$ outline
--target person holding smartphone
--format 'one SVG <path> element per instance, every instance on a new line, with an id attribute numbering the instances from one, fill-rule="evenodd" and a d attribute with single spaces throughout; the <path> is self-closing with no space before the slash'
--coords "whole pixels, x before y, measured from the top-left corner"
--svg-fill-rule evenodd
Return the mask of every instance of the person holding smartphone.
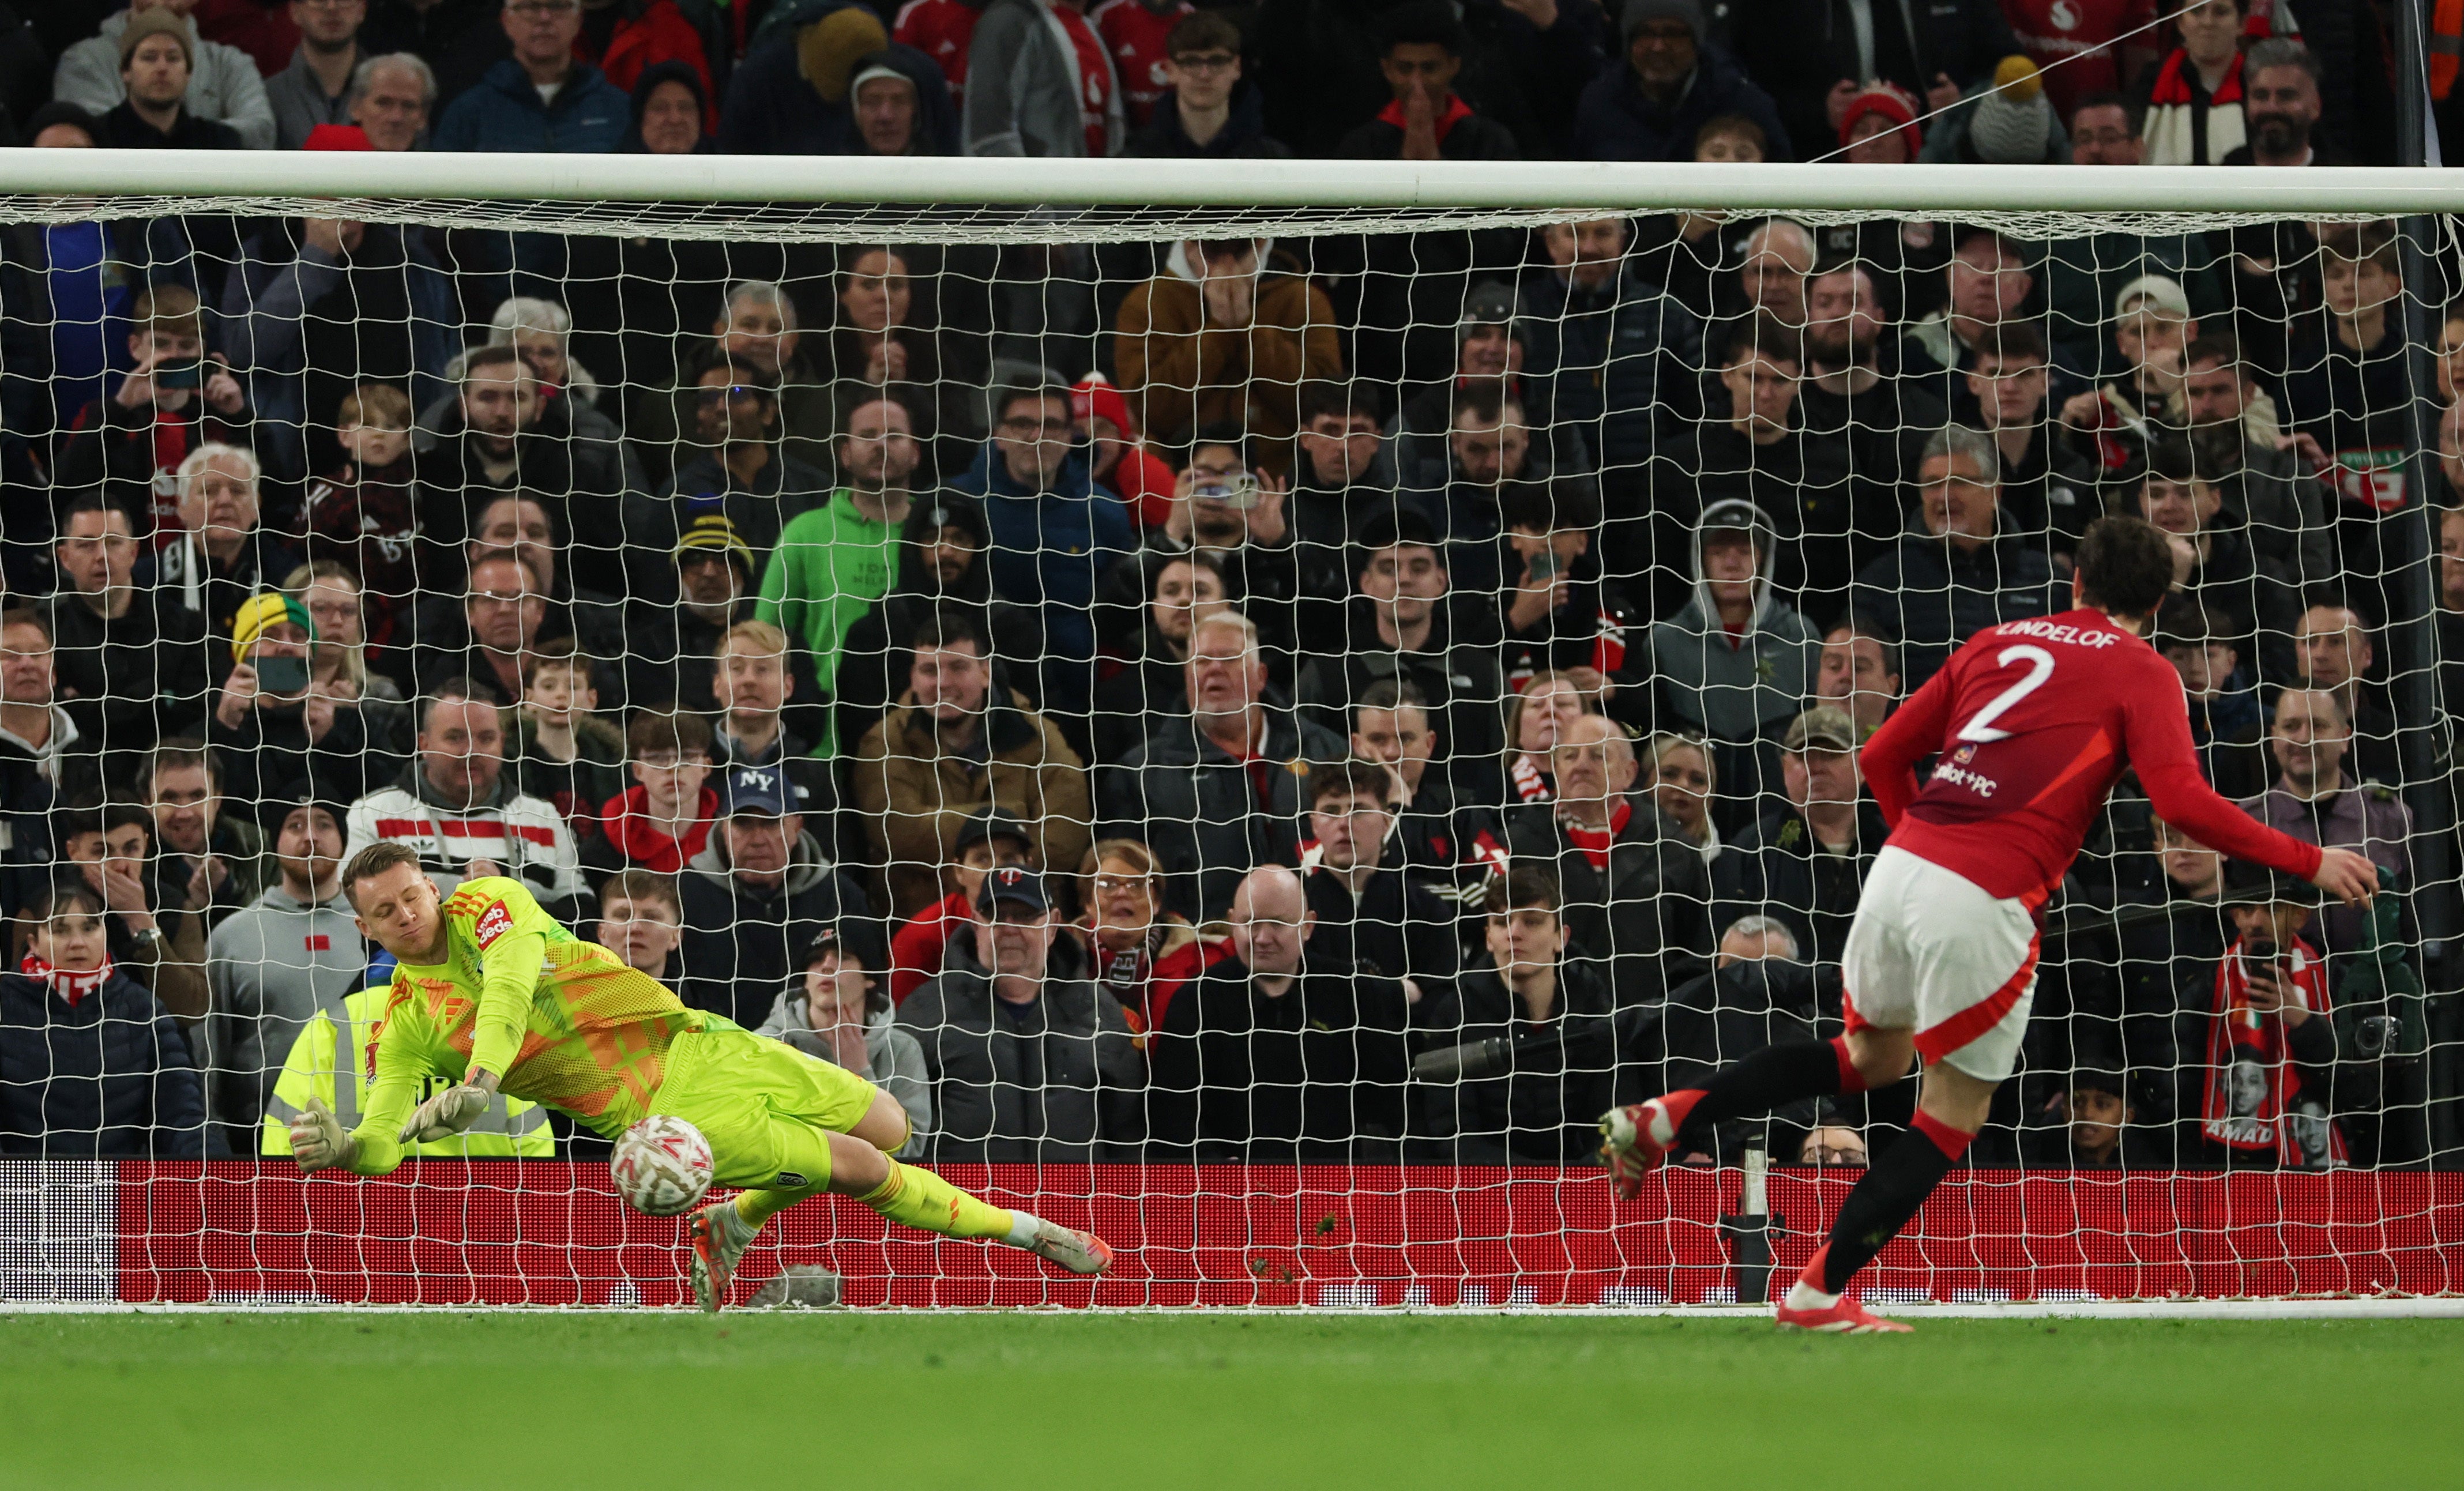
<path id="1" fill-rule="evenodd" d="M 55 489 L 77 490 L 99 486 L 112 505 L 128 512 L 138 539 L 159 549 L 170 543 L 185 526 L 178 511 L 175 471 L 187 455 L 209 442 L 248 443 L 254 418 L 242 387 L 219 354 L 207 354 L 203 309 L 195 290 L 165 280 L 144 289 L 130 305 L 127 348 L 130 365 L 115 388 L 80 408 L 63 438 L 54 473 Z"/>
<path id="2" fill-rule="evenodd" d="M 371 737 L 357 703 L 341 701 L 312 685 L 312 666 L 318 642 L 314 622 L 301 601 L 271 590 L 250 599 L 237 613 L 231 647 L 231 666 L 217 693 L 207 732 L 224 779 L 226 796 L 248 810 L 260 801 L 291 799 L 312 789 L 320 800 L 349 801 L 363 794 L 370 779 L 387 779 L 399 770 L 399 758 Z"/>

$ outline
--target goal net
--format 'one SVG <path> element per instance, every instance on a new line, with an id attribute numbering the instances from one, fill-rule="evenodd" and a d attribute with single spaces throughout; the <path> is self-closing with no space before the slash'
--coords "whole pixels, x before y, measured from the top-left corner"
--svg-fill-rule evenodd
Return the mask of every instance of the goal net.
<path id="1" fill-rule="evenodd" d="M 2155 625 L 2212 784 L 2278 829 L 2369 855 L 2393 891 L 2365 913 L 2219 856 L 2161 822 L 2130 777 L 2045 903 L 2019 1063 L 1966 1163 L 1874 1267 L 1874 1298 L 1939 1302 L 2450 1293 L 2460 1266 L 2451 710 L 2464 598 L 2457 239 L 2419 173 L 1272 164 L 1183 181 L 1118 163 L 781 162 L 10 152 L 0 208 L 0 1301 L 671 1305 L 684 1298 L 678 1223 L 627 1212 L 608 1180 L 609 1136 L 655 1101 L 661 1049 L 585 1030 L 565 1073 L 379 1178 L 298 1174 L 286 1123 L 312 1101 L 365 1120 L 394 974 L 338 889 L 341 863 L 379 840 L 408 844 L 442 889 L 495 874 L 697 1009 L 870 1078 L 913 1119 L 908 1155 L 993 1198 L 1108 1237 L 1122 1261 L 1091 1284 L 825 1198 L 790 1210 L 751 1256 L 739 1301 L 792 1267 L 838 1273 L 853 1305 L 1640 1306 L 1750 1300 L 1807 1257 L 1865 1163 L 1908 1129 L 1914 1083 L 1687 1131 L 1683 1163 L 1620 1201 L 1593 1159 L 1598 1117 L 1771 1043 L 1842 1030 L 1841 942 L 1886 827 L 1857 768 L 1862 741 L 1977 630 L 2069 610 L 2075 552 L 2099 516 L 2141 515 L 2169 537 L 2176 583 Z"/>

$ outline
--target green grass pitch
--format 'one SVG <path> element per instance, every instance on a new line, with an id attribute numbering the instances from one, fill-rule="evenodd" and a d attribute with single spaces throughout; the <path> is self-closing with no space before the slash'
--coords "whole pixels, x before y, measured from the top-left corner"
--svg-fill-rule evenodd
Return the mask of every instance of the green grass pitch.
<path id="1" fill-rule="evenodd" d="M 0 1486 L 315 1489 L 718 1486 L 757 1491 L 1228 1486 L 1336 1488 L 1842 1487 L 2409 1487 L 2464 1485 L 2464 1322 L 1929 1321 L 1912 1337 L 1851 1339 L 1787 1336 L 1749 1319 L 991 1314 L 464 1314 L 0 1315 Z"/>

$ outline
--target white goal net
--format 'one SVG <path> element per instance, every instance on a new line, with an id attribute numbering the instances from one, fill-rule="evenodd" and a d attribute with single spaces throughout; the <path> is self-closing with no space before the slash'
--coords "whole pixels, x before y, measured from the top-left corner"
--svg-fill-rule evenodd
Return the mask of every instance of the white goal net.
<path id="1" fill-rule="evenodd" d="M 1967 1162 L 1875 1266 L 1875 1297 L 1965 1302 L 2452 1292 L 2461 1268 L 2452 710 L 2464 684 L 2464 256 L 2421 173 L 2052 170 L 1243 165 L 1202 183 L 1038 162 L 816 163 L 807 181 L 771 162 L 292 156 L 198 165 L 137 152 L 8 152 L 0 208 L 0 1300 L 670 1305 L 685 1295 L 675 1224 L 625 1211 L 607 1180 L 608 1135 L 655 1083 L 655 1054 L 590 1040 L 548 1107 L 513 1100 L 382 1179 L 298 1175 L 285 1123 L 313 1099 L 359 1121 L 392 972 L 338 890 L 340 863 L 374 841 L 408 844 L 439 886 L 509 875 L 555 918 L 708 1012 L 870 1078 L 916 1120 L 908 1156 L 990 1196 L 1109 1237 L 1122 1262 L 1093 1284 L 821 1199 L 790 1211 L 748 1262 L 741 1299 L 789 1266 L 829 1269 L 854 1305 L 1653 1305 L 1759 1298 L 1765 1260 L 1800 1264 L 1868 1157 L 1911 1121 L 1913 1083 L 1687 1131 L 1686 1159 L 1622 1202 L 1593 1160 L 1598 1118 L 1767 1044 L 1841 1030 L 1840 943 L 1886 826 L 1857 767 L 1861 742 L 1975 630 L 2069 608 L 2072 557 L 2096 517 L 2142 515 L 2171 537 L 2178 580 L 2152 639 L 2180 673 L 2209 779 L 2274 827 L 2369 855 L 2395 891 L 2368 912 L 2327 907 L 2169 828 L 2128 778 L 2047 904 L 2025 1050 Z"/>

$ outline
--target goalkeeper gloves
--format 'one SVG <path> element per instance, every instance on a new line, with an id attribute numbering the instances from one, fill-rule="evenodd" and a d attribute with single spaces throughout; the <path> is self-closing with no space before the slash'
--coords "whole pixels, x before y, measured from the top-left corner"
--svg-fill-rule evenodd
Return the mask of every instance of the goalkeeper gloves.
<path id="1" fill-rule="evenodd" d="M 420 1104 L 398 1135 L 402 1143 L 429 1142 L 451 1138 L 461 1134 L 486 1112 L 495 1094 L 496 1079 L 493 1073 L 473 1070 L 467 1079 Z"/>
<path id="2" fill-rule="evenodd" d="M 289 1135 L 295 1158 L 303 1173 L 348 1164 L 356 1144 L 322 1100 L 311 1097 L 304 1110 L 290 1122 Z"/>

